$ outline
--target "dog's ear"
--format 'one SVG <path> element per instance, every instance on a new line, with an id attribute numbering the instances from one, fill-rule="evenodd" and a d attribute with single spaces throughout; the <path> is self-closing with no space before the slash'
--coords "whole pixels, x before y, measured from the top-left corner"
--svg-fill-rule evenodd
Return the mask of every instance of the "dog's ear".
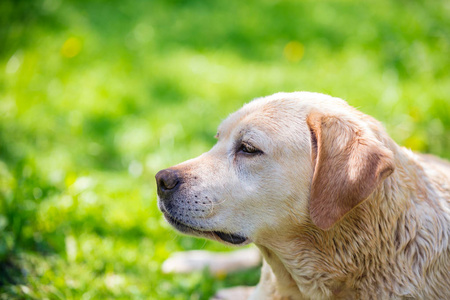
<path id="1" fill-rule="evenodd" d="M 307 121 L 311 135 L 312 157 L 314 168 L 310 198 L 310 215 L 313 223 L 323 230 L 329 229 L 351 210 L 370 196 L 377 186 L 394 171 L 393 153 L 381 144 L 367 128 L 363 128 L 353 121 L 336 116 L 330 116 L 315 112 L 308 116 Z"/>

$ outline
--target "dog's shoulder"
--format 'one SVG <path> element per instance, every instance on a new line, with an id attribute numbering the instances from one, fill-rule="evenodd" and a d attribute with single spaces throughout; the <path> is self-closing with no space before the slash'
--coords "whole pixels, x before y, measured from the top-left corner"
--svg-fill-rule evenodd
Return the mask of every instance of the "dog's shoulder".
<path id="1" fill-rule="evenodd" d="M 419 157 L 422 162 L 425 166 L 428 166 L 433 169 L 436 169 L 442 172 L 443 174 L 444 175 L 450 179 L 450 161 L 445 160 L 430 154 L 418 154 Z"/>

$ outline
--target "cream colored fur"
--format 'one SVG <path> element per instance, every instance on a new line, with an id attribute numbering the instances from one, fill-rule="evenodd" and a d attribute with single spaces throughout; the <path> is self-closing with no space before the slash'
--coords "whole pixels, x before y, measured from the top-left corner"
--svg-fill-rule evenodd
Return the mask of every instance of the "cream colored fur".
<path id="1" fill-rule="evenodd" d="M 173 167 L 182 178 L 182 184 L 171 202 L 173 214 L 181 222 L 193 228 L 190 234 L 219 240 L 214 231 L 234 233 L 246 237 L 259 248 L 264 258 L 261 280 L 250 299 L 450 299 L 450 164 L 433 157 L 418 155 L 397 145 L 385 132 L 379 122 L 347 105 L 343 100 L 316 93 L 297 92 L 288 94 L 282 93 L 254 100 L 227 118 L 219 127 L 217 144 L 208 152 L 197 158 Z M 248 155 L 239 151 L 241 143 L 248 143 L 263 153 Z"/>

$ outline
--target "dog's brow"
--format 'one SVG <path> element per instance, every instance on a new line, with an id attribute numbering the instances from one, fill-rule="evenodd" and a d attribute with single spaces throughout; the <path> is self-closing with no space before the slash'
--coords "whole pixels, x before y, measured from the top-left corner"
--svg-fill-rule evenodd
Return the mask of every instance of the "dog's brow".
<path id="1" fill-rule="evenodd" d="M 265 143 L 262 142 L 263 138 L 260 132 L 250 129 L 245 129 L 247 130 L 242 130 L 240 133 L 240 140 L 242 141 L 244 140 L 253 144 L 255 144 L 260 147 L 261 146 Z"/>

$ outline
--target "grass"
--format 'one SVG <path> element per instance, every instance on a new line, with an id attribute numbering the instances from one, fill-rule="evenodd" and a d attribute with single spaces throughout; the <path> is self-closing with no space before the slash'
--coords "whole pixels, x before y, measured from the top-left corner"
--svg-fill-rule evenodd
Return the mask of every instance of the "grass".
<path id="1" fill-rule="evenodd" d="M 21 1 L 3 0 L 0 7 L 0 299 L 208 299 L 218 288 L 240 284 L 257 284 L 258 270 L 213 277 L 204 272 L 187 275 L 168 275 L 161 272 L 161 263 L 174 251 L 197 249 L 230 251 L 218 243 L 177 235 L 164 221 L 156 206 L 154 174 L 159 170 L 207 151 L 213 144 L 216 127 L 228 114 L 253 98 L 281 91 L 305 90 L 325 93 L 346 99 L 352 105 L 382 121 L 396 142 L 416 151 L 429 152 L 450 159 L 450 7 L 446 1 L 386 1 L 322 0 L 202 1 L 198 0 L 74 1 L 63 0 Z"/>

